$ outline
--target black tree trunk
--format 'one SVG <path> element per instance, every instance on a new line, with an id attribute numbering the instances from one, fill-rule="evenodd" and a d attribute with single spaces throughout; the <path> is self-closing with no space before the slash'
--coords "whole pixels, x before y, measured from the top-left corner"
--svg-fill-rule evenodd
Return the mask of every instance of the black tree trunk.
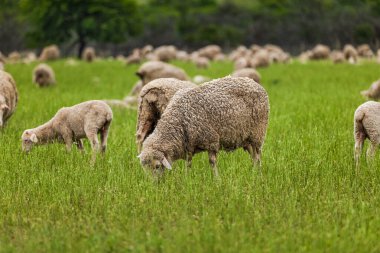
<path id="1" fill-rule="evenodd" d="M 78 58 L 81 58 L 84 48 L 85 50 L 86 44 L 85 39 L 81 37 L 78 42 L 79 44 L 78 54 Z"/>

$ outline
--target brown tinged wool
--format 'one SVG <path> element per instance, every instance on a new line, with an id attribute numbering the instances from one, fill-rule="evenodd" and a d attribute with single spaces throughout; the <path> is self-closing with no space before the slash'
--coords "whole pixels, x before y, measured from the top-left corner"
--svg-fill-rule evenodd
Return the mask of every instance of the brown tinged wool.
<path id="1" fill-rule="evenodd" d="M 92 161 L 95 161 L 96 155 L 100 148 L 97 134 L 100 133 L 101 143 L 100 145 L 102 153 L 106 151 L 107 140 L 109 129 L 113 116 L 111 108 L 107 104 L 102 101 L 96 100 L 92 100 L 69 107 L 64 107 L 59 110 L 53 118 L 46 123 L 36 128 L 25 130 L 22 136 L 22 147 L 25 152 L 29 152 L 33 145 L 39 145 L 51 143 L 55 141 L 66 144 L 67 151 L 71 151 L 72 145 L 75 141 L 78 149 L 83 150 L 82 138 L 87 138 L 90 142 L 93 152 Z"/>
<path id="2" fill-rule="evenodd" d="M 310 59 L 316 60 L 327 59 L 329 58 L 330 52 L 331 51 L 329 47 L 325 45 L 319 44 L 318 44 L 311 50 L 311 54 Z"/>
<path id="3" fill-rule="evenodd" d="M 364 91 L 361 91 L 361 94 L 365 97 L 370 99 L 374 99 L 376 100 L 380 99 L 380 80 L 375 81 L 377 82 L 372 83 L 369 89 Z"/>
<path id="4" fill-rule="evenodd" d="M 160 61 L 168 62 L 172 60 L 176 59 L 177 51 L 177 49 L 173 46 L 161 46 L 157 48 L 156 48 L 154 52 L 154 53 Z"/>
<path id="5" fill-rule="evenodd" d="M 18 101 L 18 92 L 16 87 L 16 83 L 12 76 L 8 73 L 4 71 L 0 70 L 0 128 L 2 128 L 12 115 L 16 109 L 16 108 Z"/>
<path id="6" fill-rule="evenodd" d="M 245 68 L 238 70 L 234 71 L 231 75 L 233 77 L 247 77 L 253 79 L 255 82 L 260 83 L 261 77 L 261 76 L 258 71 L 252 68 Z"/>
<path id="7" fill-rule="evenodd" d="M 374 54 L 372 50 L 368 44 L 363 44 L 358 46 L 357 51 L 359 56 L 365 58 L 370 58 L 374 57 Z"/>
<path id="8" fill-rule="evenodd" d="M 270 61 L 269 54 L 266 50 L 262 49 L 264 50 L 260 50 L 254 54 L 252 58 L 249 63 L 250 67 L 254 68 L 267 67 L 270 65 Z"/>
<path id="9" fill-rule="evenodd" d="M 371 143 L 367 151 L 367 159 L 371 159 L 373 158 L 380 143 L 380 102 L 368 101 L 358 107 L 354 115 L 354 133 L 355 147 L 354 145 L 355 152 L 354 156 L 356 164 L 356 168 L 359 168 L 360 158 L 364 142 L 367 138 Z"/>
<path id="10" fill-rule="evenodd" d="M 209 45 L 199 49 L 198 52 L 199 56 L 201 57 L 205 57 L 209 59 L 210 60 L 215 60 L 216 56 L 222 52 L 220 46 L 216 45 Z"/>
<path id="11" fill-rule="evenodd" d="M 55 76 L 54 72 L 52 68 L 46 64 L 42 63 L 42 64 L 37 65 L 33 71 L 33 83 L 37 84 L 40 87 L 46 87 L 55 84 Z"/>
<path id="12" fill-rule="evenodd" d="M 171 78 L 160 78 L 153 81 L 144 86 L 139 96 L 138 114 L 138 118 L 136 136 L 136 142 L 138 146 L 138 149 L 140 152 L 142 144 L 147 137 L 152 133 L 156 125 L 171 99 L 177 91 L 185 89 L 192 89 L 198 86 L 188 81 L 182 81 L 177 79 Z"/>
<path id="13" fill-rule="evenodd" d="M 166 63 L 158 61 L 150 61 L 143 64 L 142 64 L 136 73 L 137 76 L 139 76 L 144 85 L 151 81 L 155 79 L 162 78 L 175 78 L 181 80 L 189 80 L 189 78 L 185 71 L 173 65 Z"/>
<path id="14" fill-rule="evenodd" d="M 357 51 L 352 45 L 348 44 L 346 46 L 345 44 L 343 51 L 345 59 L 345 60 L 350 62 L 351 63 L 356 63 L 358 58 L 358 53 Z"/>
<path id="15" fill-rule="evenodd" d="M 40 61 L 45 61 L 56 60 L 60 58 L 60 51 L 58 47 L 59 46 L 54 45 L 50 45 L 50 46 L 45 47 L 42 52 L 39 58 Z"/>
<path id="16" fill-rule="evenodd" d="M 243 69 L 249 67 L 249 63 L 247 59 L 245 57 L 241 57 L 237 59 L 236 58 L 234 65 L 234 69 L 237 70 Z"/>
<path id="17" fill-rule="evenodd" d="M 214 80 L 196 88 L 183 92 L 179 91 L 174 96 L 166 109 L 152 134 L 147 138 L 143 144 L 142 152 L 139 156 L 142 166 L 150 168 L 153 174 L 161 175 L 165 168 L 171 169 L 171 163 L 179 159 L 186 159 L 190 166 L 193 155 L 199 152 L 207 151 L 209 155 L 209 161 L 217 178 L 218 176 L 216 161 L 217 153 L 221 150 L 231 151 L 241 147 L 249 152 L 254 162 L 260 164 L 261 149 L 265 138 L 269 114 L 269 102 L 267 93 L 263 87 L 251 79 L 247 78 L 226 77 Z"/>
<path id="18" fill-rule="evenodd" d="M 82 59 L 83 61 L 92 62 L 95 60 L 96 56 L 95 49 L 92 47 L 86 47 L 83 52 L 82 55 Z"/>
<path id="19" fill-rule="evenodd" d="M 205 69 L 209 68 L 210 64 L 210 62 L 208 58 L 204 57 L 197 57 L 192 61 L 195 63 L 196 67 L 201 69 Z"/>
<path id="20" fill-rule="evenodd" d="M 345 61 L 345 57 L 343 52 L 335 50 L 333 52 L 332 50 L 330 57 L 333 63 L 337 64 L 338 63 L 343 63 Z"/>

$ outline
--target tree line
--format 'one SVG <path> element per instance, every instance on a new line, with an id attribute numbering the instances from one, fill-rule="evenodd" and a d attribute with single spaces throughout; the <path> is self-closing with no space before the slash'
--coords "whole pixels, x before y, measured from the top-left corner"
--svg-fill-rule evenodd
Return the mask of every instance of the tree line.
<path id="1" fill-rule="evenodd" d="M 340 48 L 347 43 L 356 44 L 367 43 L 374 47 L 378 47 L 380 31 L 380 0 L 276 0 L 188 0 L 184 1 L 172 0 L 64 0 L 0 0 L 0 51 L 7 53 L 14 50 L 37 49 L 52 43 L 60 45 L 66 54 L 80 53 L 86 45 L 94 45 L 110 54 L 127 53 L 133 48 L 149 44 L 156 46 L 167 44 L 172 44 L 182 48 L 193 49 L 209 44 L 217 44 L 227 49 L 240 45 L 263 44 L 269 43 L 276 44 L 293 53 L 297 53 L 319 43 L 323 43 L 335 48 Z"/>

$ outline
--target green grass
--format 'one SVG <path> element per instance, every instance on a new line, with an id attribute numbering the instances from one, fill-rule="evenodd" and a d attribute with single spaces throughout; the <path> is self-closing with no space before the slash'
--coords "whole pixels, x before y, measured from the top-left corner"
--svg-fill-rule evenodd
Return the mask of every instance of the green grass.
<path id="1" fill-rule="evenodd" d="M 16 79 L 20 95 L 20 102 L 16 112 L 5 129 L 0 134 L 0 252 L 346 252 L 379 252 L 380 210 L 380 159 L 376 159 L 373 165 L 367 165 L 364 159 L 359 173 L 355 173 L 353 158 L 353 112 L 364 101 L 359 93 L 380 76 L 380 67 L 372 62 L 357 66 L 347 65 L 333 65 L 327 61 L 307 64 L 274 65 L 260 71 L 263 77 L 262 82 L 269 94 L 271 108 L 270 123 L 264 148 L 262 174 L 252 169 L 250 156 L 241 150 L 229 153 L 221 152 L 217 162 L 222 181 L 214 182 L 206 154 L 196 155 L 192 170 L 186 173 L 184 161 L 175 162 L 173 171 L 167 173 L 164 181 L 157 184 L 143 172 L 138 162 L 134 136 L 136 121 L 136 111 L 115 108 L 106 157 L 97 160 L 95 167 L 90 166 L 90 148 L 86 141 L 87 154 L 81 155 L 75 147 L 69 155 L 61 144 L 36 147 L 28 156 L 21 152 L 21 135 L 24 129 L 35 127 L 49 120 L 60 107 L 72 105 L 89 99 L 121 98 L 128 93 L 137 78 L 134 74 L 138 66 L 126 67 L 119 62 L 103 61 L 90 64 L 82 63 L 74 67 L 61 61 L 52 63 L 58 82 L 56 87 L 39 89 L 30 82 L 33 65 L 10 65 L 6 68 Z M 232 72 L 232 63 L 213 63 L 210 70 L 198 70 L 190 64 L 176 62 L 192 76 L 199 73 L 216 79 Z"/>

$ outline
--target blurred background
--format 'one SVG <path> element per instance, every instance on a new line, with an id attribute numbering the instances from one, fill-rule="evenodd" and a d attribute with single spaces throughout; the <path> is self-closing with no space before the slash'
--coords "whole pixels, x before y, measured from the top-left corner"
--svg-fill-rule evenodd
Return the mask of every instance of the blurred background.
<path id="1" fill-rule="evenodd" d="M 20 51 L 34 49 L 38 54 L 43 47 L 54 43 L 61 47 L 63 55 L 80 55 L 85 46 L 95 46 L 100 54 L 107 55 L 128 54 L 134 48 L 150 44 L 154 47 L 169 44 L 188 50 L 196 49 L 209 44 L 217 44 L 227 50 L 239 45 L 264 44 L 276 44 L 295 55 L 319 43 L 323 43 L 333 48 L 341 49 L 346 43 L 357 45 L 366 43 L 375 48 L 379 48 L 380 22 L 380 0 L 220 0 L 55 0 L 0 0 L 0 51 L 6 54 L 16 50 Z"/>

